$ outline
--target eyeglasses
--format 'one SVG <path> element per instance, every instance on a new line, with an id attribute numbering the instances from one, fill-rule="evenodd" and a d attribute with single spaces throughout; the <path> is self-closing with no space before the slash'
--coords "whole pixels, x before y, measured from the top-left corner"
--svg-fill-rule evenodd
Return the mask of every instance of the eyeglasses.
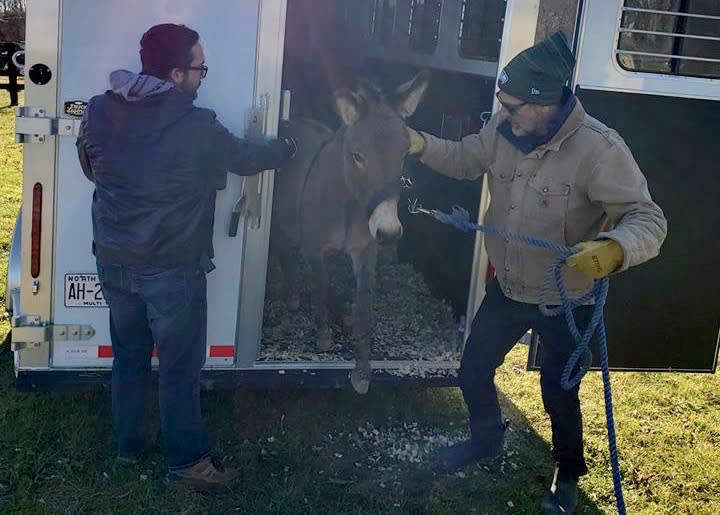
<path id="1" fill-rule="evenodd" d="M 200 72 L 201 78 L 205 78 L 207 76 L 208 70 L 208 66 L 204 65 L 196 66 L 189 66 L 185 69 L 201 71 Z"/>
<path id="2" fill-rule="evenodd" d="M 522 107 L 527 104 L 527 102 L 523 102 L 515 104 L 509 104 L 502 101 L 499 95 L 499 90 L 496 94 L 496 97 L 501 106 L 511 115 L 513 115 Z"/>

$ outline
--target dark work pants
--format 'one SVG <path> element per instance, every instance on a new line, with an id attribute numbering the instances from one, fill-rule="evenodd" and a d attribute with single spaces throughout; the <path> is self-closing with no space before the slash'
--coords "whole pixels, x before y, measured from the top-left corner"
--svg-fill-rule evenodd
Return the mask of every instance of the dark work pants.
<path id="1" fill-rule="evenodd" d="M 502 364 L 506 355 L 529 328 L 535 329 L 541 338 L 542 363 L 540 378 L 543 403 L 551 421 L 552 431 L 553 456 L 563 475 L 576 477 L 587 473 L 583 450 L 583 438 L 582 419 L 578 395 L 579 386 L 567 391 L 561 388 L 560 380 L 565 364 L 577 345 L 562 316 L 546 317 L 540 313 L 537 305 L 517 302 L 506 297 L 501 291 L 497 278 L 493 278 L 487 285 L 486 295 L 474 319 L 462 358 L 459 373 L 459 381 L 470 415 L 470 425 L 474 438 L 483 439 L 483 428 L 496 427 L 501 423 L 501 414 L 494 382 L 496 368 Z M 586 326 L 592 315 L 593 306 L 580 306 L 573 311 L 580 331 Z"/>
<path id="2" fill-rule="evenodd" d="M 151 355 L 155 344 L 159 363 L 159 382 L 158 386 L 161 428 L 166 449 L 166 458 L 170 470 L 178 470 L 193 465 L 208 455 L 208 441 L 200 407 L 200 372 L 205 362 L 207 317 L 205 272 L 199 265 L 178 268 L 134 267 L 97 262 L 97 267 L 104 295 L 110 310 L 110 327 L 113 352 L 112 387 L 112 410 L 119 455 L 130 456 L 140 454 L 146 445 L 148 396 L 151 382 Z"/>

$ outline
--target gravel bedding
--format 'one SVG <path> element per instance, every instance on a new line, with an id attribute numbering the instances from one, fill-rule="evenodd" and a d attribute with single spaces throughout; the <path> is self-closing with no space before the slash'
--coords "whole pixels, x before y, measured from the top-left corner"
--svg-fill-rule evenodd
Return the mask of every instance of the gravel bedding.
<path id="1" fill-rule="evenodd" d="M 490 487 L 504 476 L 516 474 L 521 465 L 521 457 L 512 449 L 524 441 L 528 428 L 517 430 L 511 426 L 506 434 L 507 444 L 501 456 L 489 463 L 470 465 L 462 470 L 447 474 L 432 471 L 432 463 L 438 450 L 469 438 L 465 423 L 459 426 L 451 422 L 441 429 L 432 423 L 399 422 L 388 416 L 386 421 L 364 422 L 348 429 L 340 429 L 321 435 L 310 448 L 315 466 L 316 482 L 342 486 L 348 494 L 372 501 L 374 505 L 383 504 L 387 507 L 382 512 L 403 513 L 426 513 L 426 500 L 430 491 L 441 493 L 450 485 L 468 481 L 477 481 Z M 280 453 L 285 444 L 283 435 L 260 438 L 260 459 L 272 459 Z M 285 465 L 283 472 L 272 473 L 273 478 L 283 474 L 287 477 L 291 474 L 291 466 Z M 511 511 L 515 504 L 512 499 L 507 499 L 506 504 Z M 481 510 L 477 513 L 488 513 Z"/>
<path id="2" fill-rule="evenodd" d="M 436 452 L 440 449 L 467 439 L 470 434 L 466 431 L 459 431 L 452 434 L 448 434 L 437 427 L 427 426 L 422 426 L 416 422 L 376 427 L 367 421 L 365 424 L 349 432 L 341 432 L 324 436 L 327 442 L 332 449 L 355 449 L 365 457 L 362 461 L 354 463 L 357 468 L 378 469 L 389 468 L 403 464 L 429 464 Z M 339 459 L 343 457 L 341 452 L 336 452 L 335 457 Z"/>
<path id="3" fill-rule="evenodd" d="M 462 340 L 462 334 L 448 304 L 432 296 L 421 275 L 409 264 L 398 264 L 390 252 L 386 251 L 379 257 L 373 310 L 375 323 L 371 360 L 452 361 L 459 360 Z M 353 359 L 353 344 L 348 324 L 353 294 L 353 278 L 349 260 L 343 256 L 333 256 L 329 262 L 330 279 L 336 294 L 335 313 L 330 312 L 336 344 L 327 352 L 320 352 L 315 345 L 316 333 L 310 305 L 309 281 L 304 279 L 309 275 L 304 268 L 295 287 L 300 293 L 301 308 L 295 312 L 290 311 L 280 295 L 279 270 L 273 266 L 269 269 L 264 313 L 264 323 L 259 361 L 341 361 Z M 389 372 L 395 375 L 448 375 L 446 370 L 427 370 L 420 364 L 414 364 Z"/>
<path id="4" fill-rule="evenodd" d="M 412 483 L 419 480 L 415 488 L 426 489 L 430 481 L 438 480 L 438 475 L 431 471 L 432 462 L 438 450 L 470 438 L 466 427 L 454 429 L 442 429 L 431 425 L 414 422 L 401 423 L 388 421 L 387 424 L 375 425 L 369 422 L 348 431 L 340 431 L 324 435 L 319 445 L 311 449 L 328 460 L 327 470 L 319 472 L 330 482 L 353 484 L 356 488 L 368 489 L 388 493 L 398 493 L 413 488 Z M 478 464 L 450 474 L 451 478 L 464 478 L 481 474 L 503 474 L 512 473 L 518 469 L 517 458 L 510 442 L 498 459 L 486 464 Z M 510 427 L 507 435 L 508 441 L 518 439 Z"/>
<path id="5" fill-rule="evenodd" d="M 399 507 L 415 496 L 424 496 L 429 488 L 441 488 L 448 482 L 481 476 L 483 481 L 494 482 L 500 475 L 513 474 L 519 469 L 520 458 L 514 448 L 524 443 L 528 429 L 509 427 L 506 433 L 506 445 L 501 456 L 491 462 L 469 466 L 462 470 L 448 474 L 432 472 L 432 464 L 437 452 L 446 447 L 467 439 L 470 435 L 466 425 L 450 422 L 447 426 L 439 427 L 431 422 L 398 422 L 389 415 L 385 421 L 361 422 L 358 426 L 345 429 L 338 429 L 322 435 L 311 448 L 313 455 L 320 459 L 320 468 L 317 472 L 317 481 L 347 486 L 349 492 L 376 499 L 380 496 L 389 502 L 400 501 L 395 506 Z M 284 445 L 282 436 L 263 438 L 260 456 L 277 455 L 276 445 Z M 406 496 L 404 502 L 400 496 Z"/>

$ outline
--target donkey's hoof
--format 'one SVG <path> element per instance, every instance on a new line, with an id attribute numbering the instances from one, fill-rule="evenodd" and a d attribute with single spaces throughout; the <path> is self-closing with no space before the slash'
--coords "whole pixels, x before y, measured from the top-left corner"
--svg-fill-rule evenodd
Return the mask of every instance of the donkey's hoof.
<path id="1" fill-rule="evenodd" d="M 317 340 L 319 351 L 329 351 L 334 345 L 334 343 L 331 331 L 323 331 L 318 334 L 318 340 Z"/>
<path id="2" fill-rule="evenodd" d="M 350 376 L 351 383 L 355 391 L 359 394 L 363 395 L 367 393 L 369 389 L 371 374 L 369 363 L 357 363 Z"/>

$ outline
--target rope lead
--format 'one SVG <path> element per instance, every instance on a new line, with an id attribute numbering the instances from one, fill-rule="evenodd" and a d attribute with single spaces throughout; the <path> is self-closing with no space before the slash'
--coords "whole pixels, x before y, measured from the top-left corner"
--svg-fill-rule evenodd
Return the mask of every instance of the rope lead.
<path id="1" fill-rule="evenodd" d="M 466 210 L 458 206 L 453 206 L 451 214 L 435 210 L 423 209 L 416 199 L 410 203 L 409 210 L 411 214 L 426 214 L 445 224 L 452 226 L 464 232 L 476 231 L 500 237 L 508 241 L 519 241 L 525 244 L 554 251 L 558 255 L 549 266 L 545 273 L 539 310 L 546 316 L 556 316 L 562 313 L 577 344 L 576 348 L 566 364 L 561 377 L 561 387 L 567 391 L 578 385 L 591 366 L 592 357 L 589 345 L 593 335 L 597 332 L 599 348 L 599 355 L 603 381 L 609 452 L 612 466 L 614 490 L 618 512 L 622 515 L 626 513 L 622 488 L 615 429 L 604 313 L 608 290 L 609 281 L 607 277 L 595 281 L 591 290 L 579 298 L 569 299 L 565 285 L 562 267 L 568 257 L 576 252 L 574 248 L 553 242 L 501 230 L 491 226 L 472 223 Z M 584 304 L 594 298 L 594 310 L 589 324 L 581 335 L 571 311 L 576 307 Z M 561 305 L 551 309 L 544 301 L 553 286 L 560 295 Z"/>

